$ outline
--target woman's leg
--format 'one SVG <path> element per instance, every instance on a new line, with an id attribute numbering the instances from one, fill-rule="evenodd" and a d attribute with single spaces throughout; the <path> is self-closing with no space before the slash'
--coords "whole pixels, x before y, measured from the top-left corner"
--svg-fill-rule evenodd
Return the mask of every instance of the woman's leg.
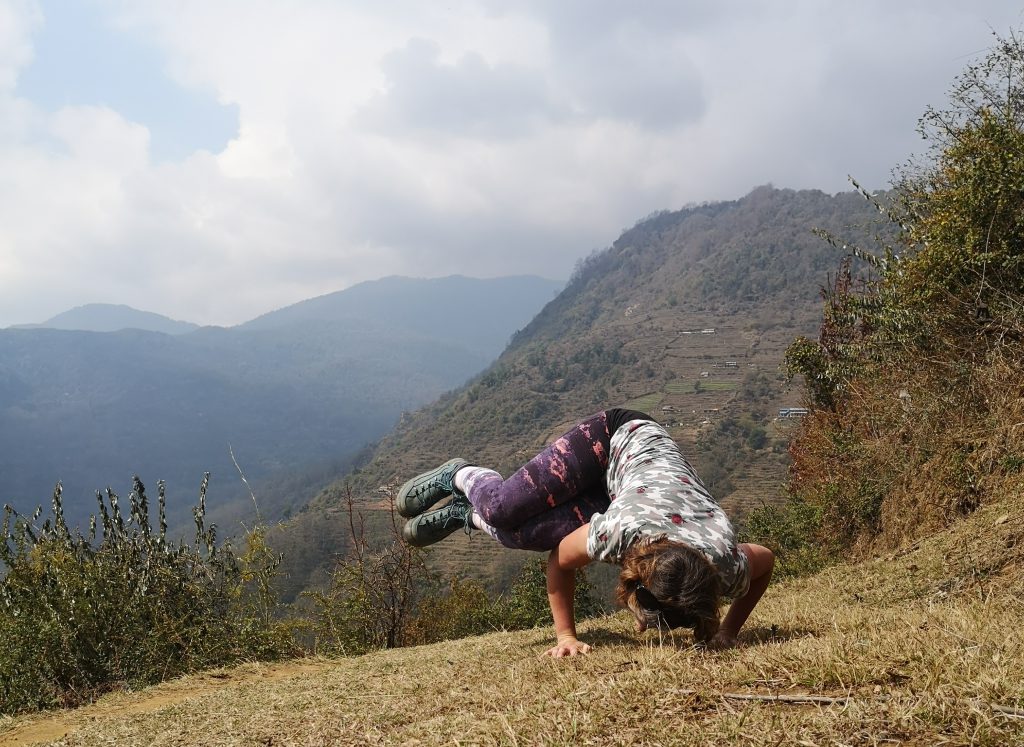
<path id="1" fill-rule="evenodd" d="M 487 525 L 502 530 L 522 529 L 534 517 L 543 522 L 546 513 L 581 496 L 591 496 L 605 493 L 604 484 L 610 441 L 604 412 L 600 412 L 579 423 L 534 457 L 505 481 L 493 470 L 476 467 L 464 467 L 456 475 L 456 486 L 465 492 L 475 510 Z M 580 507 L 581 513 L 586 513 L 585 507 Z"/>
<path id="2" fill-rule="evenodd" d="M 503 545 L 510 548 L 537 551 L 547 551 L 555 548 L 564 537 L 588 522 L 595 513 L 603 513 L 609 507 L 609 499 L 604 489 L 577 496 L 569 501 L 534 516 L 516 529 L 501 529 L 486 525 L 478 527 L 482 529 Z"/>

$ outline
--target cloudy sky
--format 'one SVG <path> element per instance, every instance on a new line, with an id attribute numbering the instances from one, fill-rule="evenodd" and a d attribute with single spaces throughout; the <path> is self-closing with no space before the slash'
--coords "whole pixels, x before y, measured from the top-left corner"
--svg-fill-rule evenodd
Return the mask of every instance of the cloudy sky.
<path id="1" fill-rule="evenodd" d="M 93 302 L 122 303 L 197 323 L 231 325 L 283 305 L 386 275 L 437 276 L 458 273 L 480 277 L 525 273 L 565 279 L 578 259 L 614 240 L 622 228 L 653 211 L 701 201 L 738 198 L 759 184 L 841 191 L 850 173 L 870 189 L 887 187 L 892 169 L 922 147 L 914 125 L 927 104 L 941 104 L 954 76 L 1001 34 L 1024 25 L 1024 3 L 1008 0 L 784 0 L 444 0 L 0 0 L 0 326 L 41 321 L 73 306 Z"/>

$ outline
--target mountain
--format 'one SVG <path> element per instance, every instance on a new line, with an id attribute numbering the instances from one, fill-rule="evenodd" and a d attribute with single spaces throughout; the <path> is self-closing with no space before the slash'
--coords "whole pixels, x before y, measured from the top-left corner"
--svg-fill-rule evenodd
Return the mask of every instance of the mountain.
<path id="1" fill-rule="evenodd" d="M 199 325 L 187 322 L 174 320 L 152 312 L 141 311 L 125 305 L 103 304 L 97 303 L 80 306 L 61 313 L 40 324 L 28 325 L 18 325 L 13 328 L 24 329 L 39 328 L 101 332 L 112 332 L 129 329 L 141 330 L 174 335 L 182 334 L 198 329 Z"/>
<path id="2" fill-rule="evenodd" d="M 496 281 L 481 281 L 494 303 L 468 323 L 465 309 L 457 301 L 437 297 L 435 281 L 402 280 L 409 298 L 435 299 L 434 325 L 428 330 L 410 315 L 285 314 L 256 324 L 230 328 L 204 327 L 179 336 L 135 329 L 101 333 L 50 329 L 0 329 L 0 499 L 24 511 L 47 501 L 56 481 L 63 480 L 69 519 L 81 522 L 94 507 L 93 491 L 109 485 L 125 493 L 134 472 L 150 483 L 164 478 L 180 519 L 195 499 L 203 471 L 212 471 L 210 506 L 221 524 L 251 515 L 252 505 L 231 454 L 256 488 L 263 515 L 273 519 L 298 508 L 309 496 L 347 470 L 355 453 L 387 432 L 402 415 L 463 382 L 490 363 L 494 344 L 500 345 L 550 298 L 552 281 L 523 278 L 506 285 Z M 394 293 L 395 281 L 364 284 L 355 293 L 368 309 L 378 308 Z M 339 308 L 359 308 L 359 303 L 347 303 L 344 292 L 332 295 Z M 472 289 L 476 281 L 460 278 L 462 288 Z"/>
<path id="3" fill-rule="evenodd" d="M 818 227 L 867 246 L 881 230 L 876 209 L 855 192 L 837 195 L 759 187 L 740 200 L 707 204 L 651 215 L 582 263 L 563 291 L 523 328 L 493 365 L 462 387 L 403 419 L 345 480 L 327 488 L 277 539 L 285 555 L 294 588 L 323 579 L 336 553 L 344 551 L 345 497 L 350 490 L 372 525 L 384 526 L 382 490 L 454 455 L 507 473 L 580 418 L 612 406 L 623 405 L 646 411 L 667 425 L 715 495 L 737 520 L 752 507 L 777 499 L 788 467 L 787 436 L 799 421 L 777 417 L 781 408 L 802 404 L 780 367 L 785 349 L 797 335 L 815 336 L 820 322 L 820 290 L 840 262 L 839 252 L 811 232 Z M 485 539 L 457 537 L 434 549 L 435 561 L 464 573 L 500 581 L 520 559 Z"/>
<path id="4" fill-rule="evenodd" d="M 302 322 L 372 320 L 376 323 L 399 327 L 417 335 L 446 337 L 494 358 L 507 346 L 508 338 L 494 335 L 495 322 L 518 329 L 529 323 L 537 311 L 554 298 L 564 285 L 563 281 L 548 280 L 532 276 L 519 276 L 479 279 L 455 276 L 427 280 L 392 276 L 378 280 L 361 283 L 345 290 L 311 299 L 265 314 L 242 325 L 240 329 L 274 329 Z"/>

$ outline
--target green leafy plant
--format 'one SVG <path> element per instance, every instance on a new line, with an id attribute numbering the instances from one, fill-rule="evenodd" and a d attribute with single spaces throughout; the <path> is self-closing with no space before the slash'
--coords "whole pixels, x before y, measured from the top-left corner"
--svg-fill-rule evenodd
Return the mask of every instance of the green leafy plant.
<path id="1" fill-rule="evenodd" d="M 505 629 L 524 629 L 551 624 L 552 620 L 546 589 L 546 559 L 528 561 L 523 567 L 507 595 L 497 600 L 496 606 Z M 595 597 L 584 570 L 577 570 L 574 597 L 574 608 L 577 619 L 597 616 L 604 613 L 603 605 Z"/>
<path id="2" fill-rule="evenodd" d="M 196 528 L 193 544 L 168 540 L 163 483 L 159 484 L 156 528 L 152 524 L 148 497 L 141 481 L 135 477 L 126 508 L 113 490 L 97 495 L 99 518 L 93 517 L 88 535 L 72 530 L 64 520 L 61 484 L 54 491 L 50 515 L 40 525 L 41 509 L 31 517 L 22 517 L 6 506 L 0 536 L 0 558 L 7 571 L 0 584 L 0 700 L 4 712 L 80 703 L 116 686 L 141 686 L 187 672 L 249 658 L 274 658 L 294 649 L 287 627 L 278 624 L 266 608 L 257 614 L 246 597 L 246 575 L 266 576 L 274 571 L 265 558 L 252 553 L 241 563 L 229 545 L 217 546 L 215 526 L 205 524 L 207 475 L 203 477 L 198 504 L 193 511 Z"/>
<path id="3" fill-rule="evenodd" d="M 783 578 L 806 575 L 817 571 L 834 561 L 837 548 L 836 543 L 822 543 L 822 509 L 818 507 L 790 494 L 784 504 L 764 504 L 747 515 L 740 537 L 744 541 L 757 541 L 770 547 L 776 554 L 775 578 Z"/>

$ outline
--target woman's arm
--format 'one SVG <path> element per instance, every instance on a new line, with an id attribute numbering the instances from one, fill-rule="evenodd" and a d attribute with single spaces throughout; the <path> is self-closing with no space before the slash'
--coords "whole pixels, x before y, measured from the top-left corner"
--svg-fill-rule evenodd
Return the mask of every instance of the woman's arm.
<path id="1" fill-rule="evenodd" d="M 558 546 L 549 555 L 547 566 L 547 592 L 557 638 L 556 645 L 544 653 L 549 656 L 556 657 L 571 656 L 581 653 L 588 653 L 590 649 L 588 645 L 577 640 L 574 615 L 575 574 L 577 569 L 589 563 L 590 559 L 586 551 L 587 535 L 589 524 L 585 524 L 562 539 Z"/>
<path id="2" fill-rule="evenodd" d="M 748 558 L 751 576 L 748 592 L 733 601 L 712 643 L 714 647 L 725 648 L 734 646 L 739 631 L 762 596 L 771 579 L 775 560 L 774 553 L 768 548 L 754 544 L 741 544 L 739 548 Z"/>

